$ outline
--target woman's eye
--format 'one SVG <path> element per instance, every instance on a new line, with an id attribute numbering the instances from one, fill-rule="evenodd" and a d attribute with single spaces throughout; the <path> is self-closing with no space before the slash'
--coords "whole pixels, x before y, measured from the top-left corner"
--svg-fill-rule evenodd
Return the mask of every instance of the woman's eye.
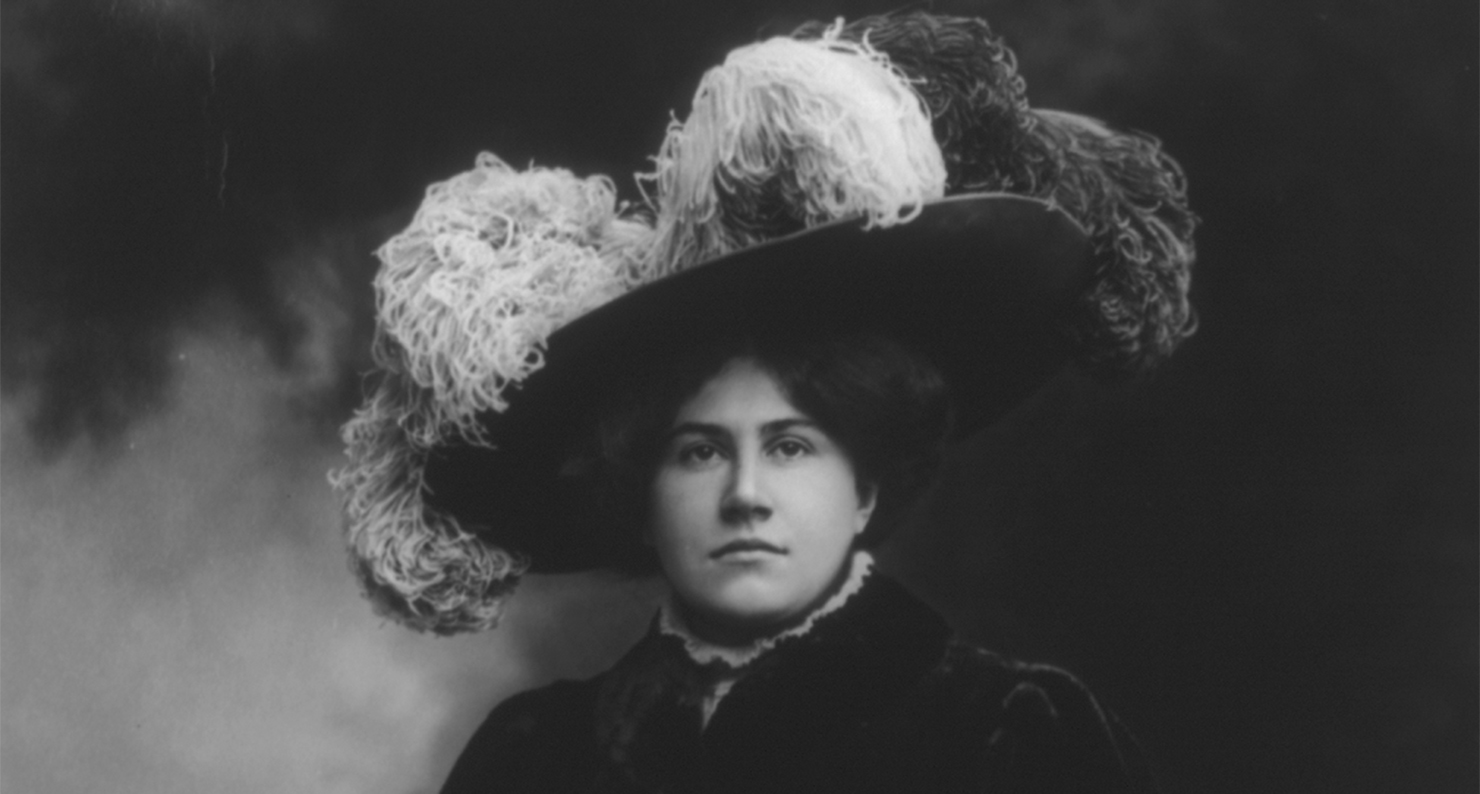
<path id="1" fill-rule="evenodd" d="M 806 444 L 798 440 L 790 439 L 783 439 L 772 445 L 771 450 L 774 455 L 784 459 L 792 459 L 800 457 L 808 453 L 810 449 Z"/>
<path id="2" fill-rule="evenodd" d="M 687 446 L 680 449 L 677 456 L 680 463 L 691 465 L 701 465 L 712 461 L 719 457 L 720 451 L 715 445 L 707 443 L 700 443 Z"/>

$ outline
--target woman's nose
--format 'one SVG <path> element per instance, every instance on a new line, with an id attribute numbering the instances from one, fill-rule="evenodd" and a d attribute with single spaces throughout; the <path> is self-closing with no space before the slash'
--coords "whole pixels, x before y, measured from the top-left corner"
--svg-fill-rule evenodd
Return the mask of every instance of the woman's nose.
<path id="1" fill-rule="evenodd" d="M 737 457 L 731 471 L 730 481 L 721 505 L 721 518 L 725 523 L 740 524 L 766 520 L 772 513 L 772 509 L 763 492 L 758 463 L 758 455 L 743 451 Z"/>

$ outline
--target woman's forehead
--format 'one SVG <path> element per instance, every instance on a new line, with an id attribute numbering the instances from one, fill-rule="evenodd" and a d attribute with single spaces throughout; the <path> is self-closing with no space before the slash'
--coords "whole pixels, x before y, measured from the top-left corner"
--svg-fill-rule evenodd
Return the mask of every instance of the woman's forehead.
<path id="1" fill-rule="evenodd" d="M 782 385 L 770 370 L 753 357 L 739 356 L 729 360 L 688 399 L 682 404 L 675 418 L 675 425 L 686 423 L 761 425 L 787 419 L 810 419 L 789 400 Z"/>

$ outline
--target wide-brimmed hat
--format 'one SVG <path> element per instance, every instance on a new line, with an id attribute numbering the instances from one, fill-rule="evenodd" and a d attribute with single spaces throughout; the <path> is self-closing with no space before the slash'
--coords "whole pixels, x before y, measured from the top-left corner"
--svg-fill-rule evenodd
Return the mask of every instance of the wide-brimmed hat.
<path id="1" fill-rule="evenodd" d="M 1181 172 L 1150 137 L 1120 133 L 1086 117 L 1028 108 L 1010 51 L 979 21 L 909 13 L 801 29 L 736 51 L 704 77 L 688 118 L 669 127 L 644 204 L 620 206 L 610 180 L 537 167 L 518 172 L 486 153 L 473 170 L 432 187 L 410 227 L 383 247 L 377 287 L 376 389 L 344 431 L 350 463 L 332 476 L 343 498 L 352 563 L 376 607 L 415 628 L 447 634 L 494 625 L 504 598 L 524 572 L 580 570 L 609 564 L 633 539 L 610 528 L 570 457 L 587 447 L 603 403 L 669 362 L 722 337 L 873 332 L 893 338 L 930 359 L 945 374 L 966 431 L 999 416 L 1073 358 L 1102 373 L 1140 372 L 1168 353 L 1193 327 L 1186 299 L 1195 219 L 1187 209 Z"/>

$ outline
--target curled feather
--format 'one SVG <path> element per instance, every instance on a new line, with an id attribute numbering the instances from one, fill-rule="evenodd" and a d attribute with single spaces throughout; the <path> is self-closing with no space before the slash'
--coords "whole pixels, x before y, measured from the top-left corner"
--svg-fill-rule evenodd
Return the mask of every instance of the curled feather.
<path id="1" fill-rule="evenodd" d="M 888 56 L 892 65 L 905 75 L 926 106 L 948 173 L 946 193 L 1005 191 L 1017 192 L 1021 186 L 1015 180 L 1024 146 L 1030 142 L 1025 80 L 1018 74 L 1015 54 L 981 19 L 941 16 L 916 11 L 864 17 L 836 30 L 838 39 L 863 43 Z M 792 35 L 808 41 L 826 36 L 831 28 L 818 21 L 801 25 Z"/>
<path id="2" fill-rule="evenodd" d="M 686 121 L 672 123 L 648 180 L 655 185 L 656 240 L 649 261 L 655 275 L 666 274 L 767 239 L 838 218 L 863 215 L 871 225 L 886 226 L 915 217 L 924 202 L 944 195 L 945 168 L 923 104 L 903 75 L 866 42 L 845 41 L 830 34 L 809 42 L 780 37 L 737 49 L 703 78 Z"/>
<path id="3" fill-rule="evenodd" d="M 419 429 L 432 421 L 428 413 L 436 398 L 429 391 L 393 375 L 383 379 L 378 390 L 341 430 L 351 464 L 330 473 L 330 482 L 341 495 L 351 567 L 377 612 L 419 631 L 447 634 L 485 629 L 497 625 L 504 602 L 529 564 L 525 559 L 483 541 L 452 517 L 432 510 L 424 504 L 423 474 L 429 447 L 417 441 Z"/>
<path id="4" fill-rule="evenodd" d="M 475 529 L 426 505 L 424 474 L 429 451 L 454 439 L 488 447 L 483 413 L 507 409 L 507 391 L 542 366 L 546 340 L 556 329 L 637 285 L 652 231 L 642 219 L 620 216 L 612 182 L 604 177 L 581 179 L 564 170 L 533 168 L 519 173 L 493 155 L 483 153 L 472 170 L 431 186 L 411 225 L 378 250 L 382 265 L 375 281 L 378 325 L 371 352 L 382 373 L 377 389 L 341 431 L 349 463 L 329 475 L 341 497 L 351 566 L 377 611 L 419 631 L 449 634 L 491 628 L 530 561 L 484 541 Z"/>
<path id="5" fill-rule="evenodd" d="M 383 333 L 375 348 L 380 366 L 402 372 L 433 395 L 429 406 L 436 424 L 453 426 L 468 442 L 486 444 L 477 415 L 486 410 L 503 412 L 507 407 L 506 391 L 542 366 L 545 342 L 557 328 L 628 290 L 631 252 L 609 257 L 602 251 L 617 219 L 615 188 L 606 176 L 579 179 L 566 170 L 534 168 L 519 173 L 491 154 L 482 153 L 474 169 L 431 186 L 411 225 L 376 252 L 383 263 L 375 281 L 379 327 Z M 633 246 L 642 232 L 624 227 L 616 237 Z"/>
<path id="6" fill-rule="evenodd" d="M 1178 163 L 1163 152 L 1159 141 L 1147 135 L 1115 131 L 1097 120 L 1065 112 L 1037 110 L 1035 132 L 1047 145 L 1054 167 L 1048 196 L 1085 225 L 1095 245 L 1098 278 L 1083 300 L 1080 318 L 1071 330 L 1079 339 L 1086 362 L 1100 372 L 1129 373 L 1143 372 L 1172 353 L 1196 329 L 1196 318 L 1188 299 L 1192 266 L 1196 256 L 1193 234 L 1198 220 L 1188 207 L 1185 177 Z"/>
<path id="7" fill-rule="evenodd" d="M 1119 131 L 1086 116 L 1029 107 L 1013 53 L 983 20 L 935 15 L 912 11 L 858 19 L 836 31 L 837 38 L 871 44 L 908 78 L 927 106 L 949 171 L 947 192 L 1004 191 L 1053 201 L 1088 229 L 1097 256 L 1095 284 L 1090 285 L 1067 332 L 1076 340 L 1081 359 L 1095 372 L 1111 377 L 1144 372 L 1166 357 L 1196 329 L 1196 319 L 1188 300 L 1197 219 L 1188 206 L 1186 181 L 1180 165 L 1149 135 Z M 808 39 L 826 36 L 831 28 L 809 22 L 794 35 Z"/>

